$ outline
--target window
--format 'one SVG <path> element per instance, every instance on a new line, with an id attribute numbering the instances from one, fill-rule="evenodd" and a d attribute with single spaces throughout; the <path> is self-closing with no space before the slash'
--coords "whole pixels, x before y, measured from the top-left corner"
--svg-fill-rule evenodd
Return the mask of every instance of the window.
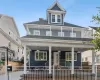
<path id="1" fill-rule="evenodd" d="M 100 63 L 100 55 L 97 55 L 96 58 L 96 62 L 99 63 Z"/>
<path id="2" fill-rule="evenodd" d="M 71 38 L 72 37 L 76 37 L 76 33 L 72 33 L 74 34 L 70 33 Z"/>
<path id="3" fill-rule="evenodd" d="M 72 57 L 71 52 L 66 52 L 66 61 L 71 61 L 72 59 Z M 74 53 L 74 61 L 77 61 L 77 53 Z"/>
<path id="4" fill-rule="evenodd" d="M 64 37 L 64 33 L 63 31 L 61 35 L 61 32 L 58 32 L 58 36 L 63 37 Z"/>
<path id="5" fill-rule="evenodd" d="M 19 51 L 19 46 L 18 48 L 18 53 Z"/>
<path id="6" fill-rule="evenodd" d="M 55 22 L 55 15 L 52 15 L 52 22 Z"/>
<path id="7" fill-rule="evenodd" d="M 52 36 L 52 31 L 46 31 L 46 36 Z"/>
<path id="8" fill-rule="evenodd" d="M 52 15 L 52 20 L 51 18 L 52 21 L 50 22 L 55 23 L 60 23 L 61 21 L 61 15 L 53 14 Z"/>
<path id="9" fill-rule="evenodd" d="M 57 22 L 61 22 L 61 18 L 60 15 L 57 15 Z"/>
<path id="10" fill-rule="evenodd" d="M 86 63 L 88 60 L 88 58 L 86 56 L 85 59 Z"/>
<path id="11" fill-rule="evenodd" d="M 11 48 L 11 42 L 9 42 L 8 45 L 9 48 Z"/>
<path id="12" fill-rule="evenodd" d="M 32 34 L 36 35 L 40 35 L 40 30 L 34 30 L 34 33 Z"/>
<path id="13" fill-rule="evenodd" d="M 1 60 L 5 61 L 5 52 L 1 52 Z"/>
<path id="14" fill-rule="evenodd" d="M 38 61 L 47 61 L 47 52 L 45 51 L 35 51 L 35 60 Z"/>
<path id="15" fill-rule="evenodd" d="M 5 52 L 2 52 L 1 54 L 1 58 L 4 58 L 5 56 Z"/>

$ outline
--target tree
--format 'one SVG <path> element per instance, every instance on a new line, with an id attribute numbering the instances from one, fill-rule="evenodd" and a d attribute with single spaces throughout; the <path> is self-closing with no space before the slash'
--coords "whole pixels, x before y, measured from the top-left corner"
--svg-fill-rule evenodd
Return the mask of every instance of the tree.
<path id="1" fill-rule="evenodd" d="M 97 28 L 94 34 L 92 35 L 96 38 L 91 41 L 94 45 L 93 49 L 97 51 L 100 51 L 100 26 L 98 27 Z M 92 17 L 94 23 L 95 22 L 97 23 L 95 24 L 100 24 L 100 7 L 98 7 L 98 14 L 97 15 Z"/>

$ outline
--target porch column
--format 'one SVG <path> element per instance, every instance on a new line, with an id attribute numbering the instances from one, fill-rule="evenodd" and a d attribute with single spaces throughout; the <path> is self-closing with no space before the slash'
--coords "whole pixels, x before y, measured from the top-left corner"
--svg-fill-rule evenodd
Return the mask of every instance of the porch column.
<path id="1" fill-rule="evenodd" d="M 51 62 L 52 64 L 51 57 L 51 46 L 49 46 L 49 74 L 51 74 Z"/>
<path id="2" fill-rule="evenodd" d="M 71 64 L 72 62 L 71 70 L 71 74 L 74 74 L 74 48 L 73 46 L 71 51 L 72 59 Z"/>
<path id="3" fill-rule="evenodd" d="M 24 55 L 24 74 L 26 74 L 26 45 L 24 45 L 24 53 L 23 51 Z"/>
<path id="4" fill-rule="evenodd" d="M 30 67 L 30 58 L 31 50 L 29 50 L 29 69 Z"/>
<path id="5" fill-rule="evenodd" d="M 95 52 L 96 51 L 92 50 L 92 73 L 95 74 Z"/>

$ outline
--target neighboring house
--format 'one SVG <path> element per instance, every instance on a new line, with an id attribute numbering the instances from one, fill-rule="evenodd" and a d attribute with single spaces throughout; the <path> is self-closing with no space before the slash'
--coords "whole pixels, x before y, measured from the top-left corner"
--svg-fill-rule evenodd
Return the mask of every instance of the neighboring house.
<path id="1" fill-rule="evenodd" d="M 22 46 L 19 33 L 17 27 L 13 18 L 13 17 L 8 16 L 6 15 L 0 14 L 0 47 L 7 47 L 15 53 L 13 55 L 9 53 L 9 57 L 10 55 L 11 59 L 16 60 L 20 60 L 22 57 L 23 56 L 22 51 L 22 49 L 23 51 Z M 0 48 L 0 59 L 4 59 L 5 57 L 5 51 Z"/>
<path id="2" fill-rule="evenodd" d="M 64 19 L 66 14 L 66 10 L 57 2 L 54 3 L 54 4 L 47 9 L 46 14 L 47 12 L 46 17 L 47 15 L 46 19 L 41 18 L 40 17 L 38 21 L 28 22 L 29 23 L 24 23 L 24 26 L 27 32 L 27 35 L 22 37 L 21 39 L 24 46 L 24 58 L 24 62 L 26 62 L 26 55 L 25 53 L 27 53 L 26 49 L 28 49 L 30 50 L 29 63 L 30 66 L 48 66 L 49 68 L 49 73 L 51 73 L 51 69 L 53 65 L 55 66 L 59 66 L 70 67 L 73 74 L 74 69 L 74 65 L 76 68 L 77 66 L 80 67 L 81 65 L 81 53 L 89 48 L 91 48 L 94 46 L 89 42 L 91 41 L 93 37 L 92 38 L 93 31 L 88 28 L 79 26 L 77 25 L 65 22 Z M 26 64 L 24 64 L 24 71 L 26 74 Z"/>
<path id="3" fill-rule="evenodd" d="M 84 51 L 82 54 L 82 62 L 88 62 L 90 66 L 91 64 L 92 66 L 92 50 L 86 50 L 88 51 Z M 100 65 L 100 51 L 97 51 L 95 54 L 96 59 L 95 60 L 95 61 L 97 65 Z M 93 34 L 94 34 L 96 30 L 98 27 L 91 27 L 91 25 L 89 29 L 93 30 Z M 95 38 L 93 35 L 93 39 Z"/>

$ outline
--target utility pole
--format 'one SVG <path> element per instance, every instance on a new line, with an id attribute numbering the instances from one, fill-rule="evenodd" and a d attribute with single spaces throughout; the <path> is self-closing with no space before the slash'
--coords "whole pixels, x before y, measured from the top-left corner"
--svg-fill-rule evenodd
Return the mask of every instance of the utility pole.
<path id="1" fill-rule="evenodd" d="M 9 75 L 8 64 L 8 59 L 9 61 L 8 54 L 8 47 L 6 48 L 7 54 L 6 58 L 7 56 L 7 74 L 8 80 L 9 80 Z"/>

